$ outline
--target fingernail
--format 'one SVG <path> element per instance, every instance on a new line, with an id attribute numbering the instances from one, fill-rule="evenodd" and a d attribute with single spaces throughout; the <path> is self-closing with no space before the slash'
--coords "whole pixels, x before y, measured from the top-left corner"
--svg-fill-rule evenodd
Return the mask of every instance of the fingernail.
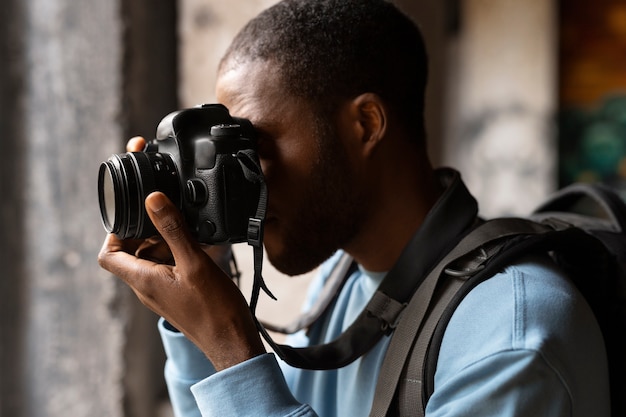
<path id="1" fill-rule="evenodd" d="M 167 202 L 167 197 L 163 193 L 157 192 L 153 192 L 147 197 L 146 202 L 146 208 L 150 210 L 155 213 L 159 212 L 166 206 Z"/>
<path id="2" fill-rule="evenodd" d="M 142 149 L 145 143 L 145 140 L 141 137 L 136 136 L 136 137 L 131 138 L 128 142 L 126 147 L 128 152 L 136 152 Z"/>

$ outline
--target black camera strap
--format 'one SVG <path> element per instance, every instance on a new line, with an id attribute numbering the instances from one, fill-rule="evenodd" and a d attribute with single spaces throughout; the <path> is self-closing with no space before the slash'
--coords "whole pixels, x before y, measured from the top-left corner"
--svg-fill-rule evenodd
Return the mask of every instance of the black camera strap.
<path id="1" fill-rule="evenodd" d="M 260 189 L 259 200 L 255 216 L 250 218 L 248 222 L 247 239 L 248 244 L 253 247 L 254 273 L 254 277 L 251 297 L 250 302 L 250 308 L 256 321 L 256 308 L 261 289 L 272 299 L 277 300 L 267 286 L 262 276 L 263 252 L 263 229 L 267 206 L 267 188 L 258 159 L 256 152 L 249 150 L 243 150 L 238 152 L 237 157 L 240 162 L 245 177 L 248 181 L 259 184 Z"/>
<path id="2" fill-rule="evenodd" d="M 437 171 L 445 191 L 403 251 L 399 259 L 383 280 L 372 298 L 356 319 L 337 339 L 325 344 L 299 348 L 276 343 L 256 317 L 256 308 L 261 289 L 274 299 L 261 276 L 263 250 L 262 246 L 263 224 L 267 202 L 267 193 L 261 171 L 244 174 L 263 182 L 262 190 L 256 217 L 249 220 L 248 242 L 254 249 L 254 262 L 255 274 L 250 305 L 258 330 L 279 357 L 292 366 L 312 370 L 337 369 L 347 365 L 366 353 L 384 336 L 392 333 L 399 321 L 400 316 L 412 295 L 428 274 L 437 264 L 475 224 L 478 210 L 477 203 L 465 186 L 456 171 L 447 169 Z M 333 303 L 328 299 L 337 295 L 325 290 L 328 295 L 318 300 L 322 307 L 312 307 L 316 314 L 298 320 L 299 324 L 308 326 L 323 313 Z M 331 284 L 338 292 L 342 285 L 333 279 Z M 289 330 L 294 331 L 301 326 L 295 325 Z M 247 154 L 246 157 L 251 162 L 256 161 Z M 338 280 L 346 281 L 345 275 Z"/>

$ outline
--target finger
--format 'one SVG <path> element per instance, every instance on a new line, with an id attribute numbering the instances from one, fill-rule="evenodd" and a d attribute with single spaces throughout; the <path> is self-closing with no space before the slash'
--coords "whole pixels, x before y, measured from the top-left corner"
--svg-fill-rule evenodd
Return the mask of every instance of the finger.
<path id="1" fill-rule="evenodd" d="M 114 234 L 108 234 L 102 247 L 101 252 L 105 250 L 105 249 L 112 252 L 115 251 L 122 251 L 131 254 L 135 252 L 141 245 L 143 241 L 142 239 L 120 239 Z"/>
<path id="2" fill-rule="evenodd" d="M 157 279 L 162 279 L 164 275 L 168 275 L 168 267 L 157 264 L 154 262 L 138 258 L 122 250 L 120 244 L 121 241 L 113 235 L 108 235 L 98 257 L 98 261 L 100 266 L 123 280 L 134 289 L 140 289 L 142 292 L 145 284 Z"/>
<path id="3" fill-rule="evenodd" d="M 150 218 L 154 225 L 169 247 L 177 265 L 182 265 L 193 264 L 197 259 L 199 253 L 204 254 L 186 226 L 182 215 L 179 209 L 161 192 L 152 192 L 146 199 L 145 206 Z"/>
<path id="4" fill-rule="evenodd" d="M 138 152 L 142 151 L 145 147 L 146 143 L 146 141 L 143 137 L 139 136 L 135 136 L 128 141 L 126 147 L 127 152 Z"/>
<path id="5" fill-rule="evenodd" d="M 134 253 L 136 257 L 154 261 L 158 263 L 164 263 L 171 264 L 173 261 L 172 253 L 164 240 L 160 236 L 156 236 L 144 240 L 139 246 Z"/>

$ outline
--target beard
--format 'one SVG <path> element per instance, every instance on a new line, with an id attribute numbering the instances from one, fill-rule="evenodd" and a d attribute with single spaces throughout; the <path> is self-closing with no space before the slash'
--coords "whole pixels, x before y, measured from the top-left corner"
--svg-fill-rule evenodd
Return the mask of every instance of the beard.
<path id="1" fill-rule="evenodd" d="M 299 275 L 310 271 L 334 254 L 337 250 L 346 246 L 359 232 L 366 209 L 363 196 L 359 192 L 358 183 L 350 169 L 349 160 L 346 151 L 342 146 L 335 129 L 329 123 L 319 120 L 316 124 L 316 132 L 319 157 L 314 165 L 311 178 L 302 197 L 296 203 L 298 216 L 298 221 L 285 224 L 281 236 L 284 250 L 277 252 L 268 251 L 268 258 L 277 270 L 288 275 Z"/>

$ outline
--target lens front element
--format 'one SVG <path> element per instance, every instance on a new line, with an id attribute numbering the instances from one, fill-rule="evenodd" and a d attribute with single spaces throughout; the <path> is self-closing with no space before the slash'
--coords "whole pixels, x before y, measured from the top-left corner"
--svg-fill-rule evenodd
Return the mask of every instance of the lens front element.
<path id="1" fill-rule="evenodd" d="M 133 238 L 144 238 L 157 234 L 146 212 L 144 203 L 145 199 L 151 192 L 158 190 L 164 192 L 176 205 L 180 204 L 180 188 L 177 171 L 174 163 L 169 155 L 160 153 L 135 152 L 112 156 L 100 165 L 98 184 L 100 211 L 103 224 L 107 232 L 116 234 L 120 239 Z"/>
<path id="2" fill-rule="evenodd" d="M 106 163 L 103 163 L 100 168 L 99 180 L 100 200 L 100 206 L 105 209 L 102 212 L 102 219 L 106 229 L 109 233 L 113 230 L 116 216 L 116 195 L 112 173 L 109 167 Z"/>

